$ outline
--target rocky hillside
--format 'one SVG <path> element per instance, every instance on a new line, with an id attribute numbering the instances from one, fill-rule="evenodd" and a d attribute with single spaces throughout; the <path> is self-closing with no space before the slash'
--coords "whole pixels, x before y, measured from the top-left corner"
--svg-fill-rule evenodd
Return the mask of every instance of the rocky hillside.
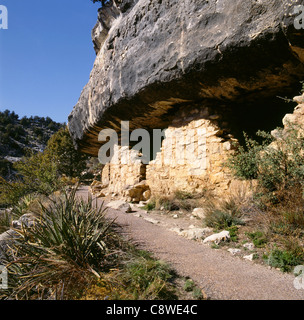
<path id="1" fill-rule="evenodd" d="M 32 151 L 35 152 L 43 151 L 50 137 L 63 126 L 63 124 L 57 123 L 48 117 L 24 117 L 20 119 L 18 115 L 13 111 L 5 110 L 4 112 L 0 112 L 0 176 L 8 176 L 11 172 L 11 164 L 19 159 L 23 156 Z"/>

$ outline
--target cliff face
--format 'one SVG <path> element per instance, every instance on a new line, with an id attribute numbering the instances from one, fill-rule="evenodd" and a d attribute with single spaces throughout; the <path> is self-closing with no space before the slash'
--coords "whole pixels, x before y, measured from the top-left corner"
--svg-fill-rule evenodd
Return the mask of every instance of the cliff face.
<path id="1" fill-rule="evenodd" d="M 232 182 L 228 172 L 222 167 L 222 163 L 231 150 L 232 143 L 244 131 L 255 132 L 259 129 L 270 130 L 281 124 L 283 116 L 293 108 L 279 101 L 278 96 L 293 96 L 299 92 L 299 82 L 304 79 L 304 44 L 303 29 L 296 29 L 294 7 L 302 1 L 276 0 L 117 0 L 110 6 L 99 10 L 98 21 L 92 32 L 93 43 L 97 56 L 89 80 L 69 117 L 69 129 L 75 143 L 83 152 L 97 156 L 101 146 L 98 137 L 100 130 L 107 128 L 114 129 L 120 135 L 121 121 L 130 121 L 130 131 L 139 128 L 150 130 L 168 128 L 161 147 L 145 165 L 139 163 L 129 166 L 122 162 L 114 164 L 111 160 L 105 167 L 102 179 L 104 188 L 108 188 L 110 192 L 123 192 L 133 199 L 142 199 L 140 195 L 133 198 L 130 186 L 145 180 L 153 193 L 169 193 L 177 189 L 197 191 L 208 185 L 215 189 L 227 190 Z M 116 151 L 128 158 L 128 151 L 117 147 Z M 180 162 L 179 155 L 185 155 L 186 162 Z M 169 148 L 174 151 L 166 158 Z M 142 189 L 142 184 L 136 190 Z"/>
<path id="2" fill-rule="evenodd" d="M 77 146 L 83 151 L 96 156 L 100 145 L 97 138 L 99 130 L 106 127 L 119 129 L 121 120 L 131 120 L 131 128 L 166 128 L 171 121 L 173 114 L 182 106 L 198 101 L 211 103 L 215 106 L 229 104 L 239 104 L 257 101 L 284 92 L 286 96 L 304 77 L 302 32 L 293 27 L 294 16 L 289 16 L 293 8 L 288 1 L 266 0 L 189 0 L 185 1 L 171 0 L 136 0 L 128 2 L 124 9 L 119 8 L 119 1 L 111 7 L 106 7 L 99 12 L 100 20 L 93 30 L 93 39 L 97 56 L 89 81 L 69 117 L 69 129 Z"/>

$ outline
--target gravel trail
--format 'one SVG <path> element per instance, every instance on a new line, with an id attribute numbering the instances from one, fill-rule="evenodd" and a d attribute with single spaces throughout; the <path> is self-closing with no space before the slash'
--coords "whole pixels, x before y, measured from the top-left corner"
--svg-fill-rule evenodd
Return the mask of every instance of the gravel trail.
<path id="1" fill-rule="evenodd" d="M 184 238 L 169 230 L 161 224 L 154 224 L 146 220 L 131 213 L 125 213 L 117 210 L 109 209 L 107 214 L 110 219 L 116 218 L 116 223 L 121 226 L 124 234 L 130 239 L 139 245 L 140 248 L 152 252 L 156 257 L 169 263 L 176 271 L 180 276 L 187 276 L 193 279 L 203 290 L 210 299 L 231 300 L 304 300 L 304 289 L 296 289 L 293 284 L 295 277 L 291 274 L 285 274 L 275 269 L 270 269 L 265 266 L 233 256 L 228 251 L 211 249 L 208 245 Z M 79 195 L 87 197 L 88 189 L 84 188 L 79 190 Z M 102 199 L 98 199 L 98 204 L 102 203 Z"/>

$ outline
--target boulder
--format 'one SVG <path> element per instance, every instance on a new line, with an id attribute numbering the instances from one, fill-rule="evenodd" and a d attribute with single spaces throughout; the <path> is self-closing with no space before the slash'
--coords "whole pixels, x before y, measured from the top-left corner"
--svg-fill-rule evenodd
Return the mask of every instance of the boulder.
<path id="1" fill-rule="evenodd" d="M 9 247 L 10 244 L 16 239 L 21 236 L 15 230 L 9 229 L 9 230 L 1 234 L 0 235 L 0 264 L 4 261 L 6 260 L 6 252 Z"/>
<path id="2" fill-rule="evenodd" d="M 148 190 L 144 191 L 142 195 L 143 201 L 148 201 L 150 199 L 151 195 L 151 190 Z"/>
<path id="3" fill-rule="evenodd" d="M 145 180 L 144 180 L 139 183 L 135 184 L 134 186 L 130 187 L 124 191 L 124 196 L 126 196 L 129 201 L 135 202 L 146 201 L 150 198 L 151 194 L 149 186 Z"/>
<path id="4" fill-rule="evenodd" d="M 210 232 L 210 228 L 199 228 L 195 227 L 193 228 L 189 228 L 188 230 L 184 230 L 180 232 L 181 233 L 179 234 L 188 239 L 195 240 L 201 239 L 206 236 L 206 233 Z"/>
<path id="5" fill-rule="evenodd" d="M 230 239 L 230 235 L 229 231 L 223 230 L 225 231 L 223 231 L 219 233 L 213 234 L 209 236 L 203 240 L 203 243 L 214 242 L 215 244 L 219 244 L 222 241 L 226 241 Z"/>
<path id="6" fill-rule="evenodd" d="M 254 257 L 254 254 L 250 254 L 250 255 L 243 256 L 244 259 L 247 260 L 252 261 Z"/>
<path id="7" fill-rule="evenodd" d="M 247 243 L 243 244 L 243 247 L 251 251 L 252 250 L 254 250 L 255 246 L 253 243 Z"/>
<path id="8" fill-rule="evenodd" d="M 12 221 L 12 227 L 15 229 L 21 229 L 22 227 L 23 226 L 29 228 L 33 227 L 38 220 L 38 216 L 32 213 L 28 213 L 23 215 L 17 220 Z"/>
<path id="9" fill-rule="evenodd" d="M 205 217 L 205 210 L 202 208 L 195 208 L 194 210 L 193 208 L 192 215 L 192 216 L 196 217 L 200 219 L 204 219 Z"/>
<path id="10" fill-rule="evenodd" d="M 234 248 L 230 248 L 226 250 L 232 254 L 232 255 L 236 255 L 240 253 L 242 251 L 240 249 Z"/>
<path id="11" fill-rule="evenodd" d="M 117 210 L 123 211 L 127 213 L 128 213 L 132 212 L 132 208 L 131 208 L 130 204 L 122 200 L 114 200 L 116 201 L 112 201 L 106 204 L 106 207 L 111 208 Z"/>

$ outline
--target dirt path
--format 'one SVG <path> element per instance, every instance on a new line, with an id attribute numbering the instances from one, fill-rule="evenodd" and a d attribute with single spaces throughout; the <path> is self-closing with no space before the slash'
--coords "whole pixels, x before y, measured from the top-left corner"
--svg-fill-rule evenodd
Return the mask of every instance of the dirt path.
<path id="1" fill-rule="evenodd" d="M 208 245 L 184 238 L 171 231 L 161 223 L 157 224 L 149 222 L 142 217 L 138 217 L 139 213 L 125 213 L 117 210 L 109 209 L 107 214 L 111 218 L 116 218 L 116 223 L 123 227 L 124 233 L 131 239 L 138 244 L 141 248 L 154 253 L 157 258 L 167 262 L 182 276 L 189 276 L 202 288 L 209 298 L 213 299 L 234 300 L 300 300 L 304 299 L 304 289 L 295 289 L 293 284 L 294 276 L 290 274 L 285 274 L 275 269 L 270 269 L 265 266 L 233 256 L 228 251 L 211 249 Z M 87 197 L 88 188 L 81 188 L 78 194 Z M 103 200 L 98 200 L 99 204 Z M 172 224 L 176 223 L 172 219 Z"/>

